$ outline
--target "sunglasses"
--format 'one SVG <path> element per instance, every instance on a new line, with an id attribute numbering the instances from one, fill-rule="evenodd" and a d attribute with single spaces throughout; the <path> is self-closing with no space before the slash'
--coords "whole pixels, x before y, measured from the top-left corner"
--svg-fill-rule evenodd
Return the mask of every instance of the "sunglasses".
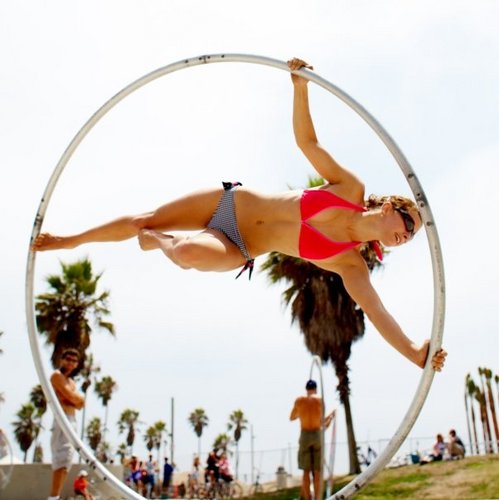
<path id="1" fill-rule="evenodd" d="M 410 215 L 406 209 L 402 208 L 394 208 L 394 210 L 400 214 L 402 218 L 405 228 L 411 235 L 411 237 L 414 236 L 415 224 L 415 222 L 411 215 Z"/>
<path id="2" fill-rule="evenodd" d="M 79 360 L 76 358 L 70 357 L 67 357 L 63 358 L 63 360 L 71 363 L 75 363 L 75 364 L 79 363 Z"/>

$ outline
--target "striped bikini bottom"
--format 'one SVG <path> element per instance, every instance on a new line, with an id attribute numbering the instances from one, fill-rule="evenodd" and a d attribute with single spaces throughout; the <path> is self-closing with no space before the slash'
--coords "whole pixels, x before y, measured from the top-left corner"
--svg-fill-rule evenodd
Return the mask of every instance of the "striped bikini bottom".
<path id="1" fill-rule="evenodd" d="M 246 262 L 236 278 L 236 279 L 245 271 L 249 268 L 249 279 L 251 279 L 254 263 L 254 259 L 250 256 L 245 244 L 240 234 L 237 223 L 234 204 L 234 191 L 237 187 L 243 185 L 239 182 L 223 182 L 224 191 L 215 212 L 207 226 L 208 228 L 217 230 L 221 232 L 233 243 L 237 246 L 246 260 Z"/>

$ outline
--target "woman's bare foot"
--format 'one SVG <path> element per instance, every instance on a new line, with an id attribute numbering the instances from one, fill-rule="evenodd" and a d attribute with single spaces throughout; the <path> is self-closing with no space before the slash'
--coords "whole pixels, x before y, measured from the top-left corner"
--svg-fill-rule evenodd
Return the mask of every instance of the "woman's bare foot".
<path id="1" fill-rule="evenodd" d="M 170 239 L 174 237 L 154 230 L 147 229 L 143 229 L 139 231 L 138 236 L 139 244 L 142 250 L 146 251 L 155 249 L 160 248 L 161 240 Z"/>
<path id="2" fill-rule="evenodd" d="M 52 235 L 49 233 L 40 233 L 31 245 L 32 251 L 42 251 L 73 248 L 75 246 L 70 242 L 69 238 L 56 236 Z"/>

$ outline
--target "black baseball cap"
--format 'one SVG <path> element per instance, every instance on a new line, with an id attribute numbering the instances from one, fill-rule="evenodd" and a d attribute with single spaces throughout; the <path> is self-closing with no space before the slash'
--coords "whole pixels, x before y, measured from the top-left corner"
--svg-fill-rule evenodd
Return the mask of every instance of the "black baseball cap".
<path id="1" fill-rule="evenodd" d="M 307 381 L 306 386 L 305 385 L 306 390 L 315 390 L 317 387 L 317 382 L 311 379 Z"/>

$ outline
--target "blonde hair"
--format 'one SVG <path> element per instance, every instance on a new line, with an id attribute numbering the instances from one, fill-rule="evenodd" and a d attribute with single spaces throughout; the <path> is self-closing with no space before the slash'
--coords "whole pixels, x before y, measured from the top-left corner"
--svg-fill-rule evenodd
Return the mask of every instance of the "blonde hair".
<path id="1" fill-rule="evenodd" d="M 419 210 L 416 204 L 412 199 L 399 195 L 386 195 L 380 196 L 371 194 L 365 202 L 365 207 L 369 210 L 381 207 L 383 203 L 390 202 L 394 208 L 399 208 L 407 210 L 416 209 L 421 220 L 421 216 Z"/>

